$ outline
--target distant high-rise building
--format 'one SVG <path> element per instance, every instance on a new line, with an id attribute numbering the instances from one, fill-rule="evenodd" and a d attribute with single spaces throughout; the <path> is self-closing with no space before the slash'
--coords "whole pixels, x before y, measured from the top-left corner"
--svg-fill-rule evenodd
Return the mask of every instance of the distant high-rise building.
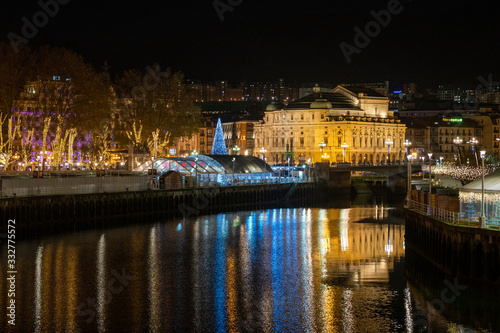
<path id="1" fill-rule="evenodd" d="M 341 86 L 350 87 L 362 87 L 369 88 L 377 92 L 386 97 L 390 97 L 389 85 L 389 81 L 385 81 L 381 82 L 370 82 L 350 83 L 345 83 L 341 84 Z"/>
<path id="2" fill-rule="evenodd" d="M 414 83 L 405 83 L 403 86 L 403 93 L 406 94 L 416 94 L 417 92 L 417 85 Z"/>
<path id="3" fill-rule="evenodd" d="M 277 101 L 281 102 L 285 104 L 298 98 L 298 89 L 293 87 L 287 86 L 282 78 L 275 82 L 251 82 L 243 81 L 241 84 L 241 88 L 243 91 L 244 100 L 249 101 Z"/>

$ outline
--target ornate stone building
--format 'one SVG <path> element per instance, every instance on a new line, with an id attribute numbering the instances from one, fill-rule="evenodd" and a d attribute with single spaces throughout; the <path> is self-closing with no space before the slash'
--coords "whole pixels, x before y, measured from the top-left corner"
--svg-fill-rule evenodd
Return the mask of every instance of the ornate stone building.
<path id="1" fill-rule="evenodd" d="M 403 160 L 405 156 L 405 149 L 404 144 L 406 127 L 389 109 L 389 99 L 373 90 L 365 87 L 346 87 L 338 86 L 330 92 L 324 93 L 316 91 L 285 106 L 272 103 L 267 107 L 263 121 L 255 127 L 255 155 L 265 159 L 270 164 L 287 163 L 289 156 L 292 163 L 322 162 L 379 163 L 394 162 Z"/>

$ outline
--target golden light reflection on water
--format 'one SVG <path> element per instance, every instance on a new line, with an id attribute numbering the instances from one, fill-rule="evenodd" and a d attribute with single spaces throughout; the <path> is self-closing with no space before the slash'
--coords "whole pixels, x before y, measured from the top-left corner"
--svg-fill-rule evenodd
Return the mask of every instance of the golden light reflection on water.
<path id="1" fill-rule="evenodd" d="M 92 331 L 112 331 L 118 327 L 123 331 L 142 332 L 146 328 L 153 332 L 165 329 L 192 331 L 296 331 L 355 332 L 392 330 L 394 300 L 399 300 L 401 315 L 399 319 L 407 331 L 412 331 L 414 307 L 408 287 L 395 292 L 390 280 L 398 262 L 404 255 L 404 225 L 383 223 L 391 216 L 389 209 L 379 207 L 336 209 L 278 209 L 263 211 L 220 214 L 189 221 L 122 228 L 118 234 L 113 230 L 88 235 L 86 241 L 77 243 L 69 237 L 37 245 L 33 250 L 32 293 L 30 297 L 32 310 L 30 327 L 38 332 L 60 330 L 75 324 Z M 122 266 L 135 279 L 107 303 L 108 284 L 113 270 L 120 271 Z M 95 295 L 97 300 L 96 319 L 88 325 L 76 310 L 81 303 Z"/>
<path id="2" fill-rule="evenodd" d="M 43 282 L 42 277 L 42 265 L 43 267 L 42 261 L 44 249 L 43 245 L 41 245 L 36 249 L 35 270 L 35 298 L 34 296 L 35 301 L 34 322 L 34 326 L 35 332 L 41 332 L 41 325 L 42 303 L 42 286 Z"/>
<path id="3" fill-rule="evenodd" d="M 159 272 L 158 247 L 157 226 L 155 225 L 150 228 L 150 231 L 148 249 L 148 293 L 149 319 L 149 331 L 156 331 L 160 329 L 161 323 L 159 312 L 161 307 L 160 308 L 159 281 Z"/>
<path id="4" fill-rule="evenodd" d="M 67 302 L 66 309 L 65 324 L 64 331 L 71 332 L 72 328 L 77 327 L 77 298 L 78 296 L 80 283 L 81 283 L 79 271 L 79 252 L 76 247 L 71 245 L 67 249 L 67 260 L 66 288 Z"/>
<path id="5" fill-rule="evenodd" d="M 106 302 L 105 298 L 107 289 L 106 276 L 106 241 L 105 236 L 106 235 L 102 234 L 99 240 L 96 252 L 97 261 L 96 262 L 97 266 L 96 268 L 97 274 L 96 272 L 97 281 L 96 279 L 97 293 L 97 316 L 98 328 L 99 332 L 105 332 L 106 306 Z"/>
<path id="6" fill-rule="evenodd" d="M 233 251 L 231 251 L 227 259 L 227 277 L 226 281 L 227 297 L 227 306 L 228 324 L 229 332 L 238 332 L 238 311 L 237 302 L 238 298 L 237 291 L 237 275 L 235 259 L 235 255 Z"/>

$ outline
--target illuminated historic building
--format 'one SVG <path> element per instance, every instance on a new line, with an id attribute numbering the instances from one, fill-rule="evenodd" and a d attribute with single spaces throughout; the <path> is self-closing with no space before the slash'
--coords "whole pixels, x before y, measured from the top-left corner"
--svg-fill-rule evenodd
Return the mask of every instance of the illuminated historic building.
<path id="1" fill-rule="evenodd" d="M 390 162 L 402 161 L 405 156 L 404 142 L 406 126 L 389 110 L 389 99 L 373 90 L 365 87 L 346 87 L 338 86 L 329 92 L 323 93 L 316 89 L 313 93 L 297 100 L 284 107 L 274 103 L 267 106 L 264 119 L 255 129 L 256 136 L 255 143 L 256 148 L 255 154 L 266 159 L 269 164 L 286 163 L 289 157 L 293 163 L 319 162 L 384 163 L 389 160 L 388 155 L 390 151 Z"/>

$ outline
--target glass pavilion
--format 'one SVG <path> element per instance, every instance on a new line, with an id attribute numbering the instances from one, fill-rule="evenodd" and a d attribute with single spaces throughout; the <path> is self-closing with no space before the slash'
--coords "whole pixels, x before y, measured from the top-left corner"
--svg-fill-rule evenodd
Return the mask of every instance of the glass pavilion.
<path id="1" fill-rule="evenodd" d="M 176 157 L 160 158 L 146 162 L 134 171 L 146 172 L 150 169 L 157 169 L 158 174 L 160 175 L 169 171 L 178 171 L 184 178 L 185 176 L 196 178 L 198 184 L 202 186 L 207 185 L 223 186 L 233 182 L 244 183 L 255 183 L 268 182 L 272 177 L 272 169 L 266 162 L 254 156 L 234 155 L 192 155 L 185 157 Z"/>

